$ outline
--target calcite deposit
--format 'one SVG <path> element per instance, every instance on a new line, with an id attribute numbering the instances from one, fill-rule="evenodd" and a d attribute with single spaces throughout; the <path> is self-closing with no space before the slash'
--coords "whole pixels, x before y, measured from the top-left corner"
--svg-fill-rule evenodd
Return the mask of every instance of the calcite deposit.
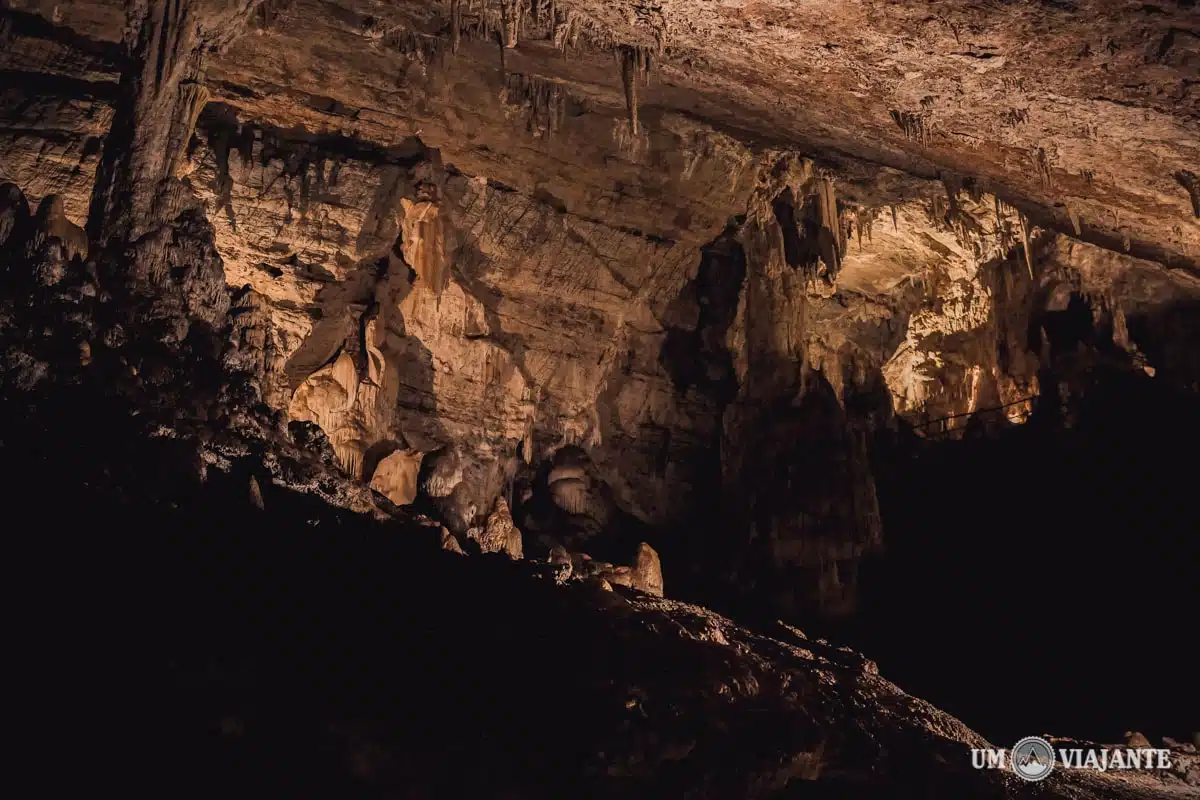
<path id="1" fill-rule="evenodd" d="M 806 701 L 791 685 L 804 672 L 834 708 L 866 714 L 856 764 L 881 745 L 873 732 L 890 708 L 919 739 L 969 744 L 975 735 L 876 678 L 822 671 L 840 657 L 760 637 L 667 597 L 736 598 L 764 614 L 830 620 L 854 617 L 865 563 L 889 547 L 878 460 L 919 440 L 1001 436 L 1037 418 L 1070 429 L 1099 381 L 1154 381 L 1174 392 L 1200 391 L 1196 309 L 1200 303 L 1200 21 L 1192 0 L 1020 2 L 516 0 L 4 0 L 0 21 L 0 240 L 5 260 L 3 389 L 52 401 L 60 393 L 134 419 L 135 436 L 182 443 L 171 458 L 204 483 L 227 474 L 237 497 L 268 517 L 295 495 L 361 515 L 427 546 L 546 577 L 582 608 L 607 608 L 615 647 L 668 620 L 702 657 L 703 709 L 727 700 L 796 710 Z M 832 742 L 814 726 L 800 743 L 755 764 L 735 796 L 767 796 L 795 781 L 820 781 Z M 604 761 L 604 781 L 640 775 L 648 763 L 706 760 L 704 743 L 673 741 L 661 729 L 638 752 Z M 1064 782 L 1059 797 L 1156 796 L 1154 788 Z M 732 796 L 722 776 L 680 780 L 698 795 L 672 794 L 659 796 Z M 1000 785 L 969 773 L 954 780 L 1000 794 Z M 106 465 L 101 486 L 127 493 Z M 361 751 L 375 734 L 349 726 Z M 333 517 L 296 510 L 313 527 Z"/>
<path id="2" fill-rule="evenodd" d="M 724 497 L 731 536 L 777 538 L 776 565 L 803 564 L 805 586 L 872 551 L 880 538 L 861 438 L 893 415 L 946 431 L 983 409 L 1017 423 L 1028 416 L 1049 364 L 1025 332 L 1072 291 L 1088 300 L 1142 370 L 1192 382 L 1192 366 L 1151 364 L 1130 331 L 1196 296 L 1200 245 L 1194 203 L 1196 57 L 1190 7 L 1084 3 L 961 6 L 928 17 L 903 4 L 662 3 L 473 3 L 269 2 L 192 22 L 169 69 L 124 90 L 126 12 L 119 3 L 57 3 L 52 9 L 13 0 L 6 14 L 4 69 L 38 83 L 34 97 L 16 84 L 4 90 L 1 172 L 60 226 L 82 226 L 93 207 L 112 231 L 126 215 L 177 214 L 174 194 L 143 187 L 150 171 L 163 170 L 206 218 L 230 287 L 250 286 L 267 311 L 264 399 L 291 419 L 321 426 L 347 475 L 367 483 L 389 453 L 454 449 L 467 480 L 446 505 L 447 522 L 462 535 L 567 446 L 585 450 L 589 473 L 546 483 L 553 505 L 599 537 L 630 517 L 676 536 Z M 817 494 L 754 523 L 755 495 L 789 493 L 754 478 L 774 457 L 757 442 L 786 435 L 774 406 L 811 407 L 813 386 L 835 404 L 839 443 L 824 456 L 858 464 Z M 134 192 L 102 195 L 96 187 L 113 170 L 127 170 Z M 72 255 L 83 248 L 79 227 L 61 231 Z M 514 517 L 539 516 L 516 496 Z"/>

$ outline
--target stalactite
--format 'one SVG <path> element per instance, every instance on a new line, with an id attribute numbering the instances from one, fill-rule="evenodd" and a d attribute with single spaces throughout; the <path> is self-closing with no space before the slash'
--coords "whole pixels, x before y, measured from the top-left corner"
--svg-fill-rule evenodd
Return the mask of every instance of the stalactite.
<path id="1" fill-rule="evenodd" d="M 444 42 L 439 37 L 429 36 L 399 27 L 386 32 L 382 38 L 383 45 L 423 64 L 430 65 L 440 63 L 444 54 Z"/>
<path id="2" fill-rule="evenodd" d="M 500 7 L 503 41 L 503 47 L 510 49 L 515 48 L 518 43 L 521 26 L 528 6 L 518 0 L 501 0 Z"/>
<path id="3" fill-rule="evenodd" d="M 919 142 L 922 147 L 929 147 L 931 135 L 930 125 L 927 113 L 906 111 L 892 110 L 890 114 L 896 124 L 904 133 L 907 140 Z"/>
<path id="4" fill-rule="evenodd" d="M 1030 227 L 1027 218 L 1023 212 L 1019 212 L 1018 217 L 1023 250 L 1030 278 L 1034 279 L 1032 267 L 1032 258 L 1030 238 Z"/>
<path id="5" fill-rule="evenodd" d="M 1081 220 L 1077 212 L 1072 207 L 1068 206 L 1067 212 L 1073 227 L 1074 232 L 1077 237 L 1081 236 L 1082 234 Z"/>
<path id="6" fill-rule="evenodd" d="M 519 73 L 511 73 L 506 78 L 505 103 L 526 109 L 526 127 L 531 133 L 543 134 L 548 138 L 553 138 L 560 129 L 565 118 L 569 94 L 565 87 L 556 82 L 535 76 L 529 76 Z"/>
<path id="7" fill-rule="evenodd" d="M 820 229 L 818 233 L 818 246 L 822 260 L 826 263 L 830 278 L 834 278 L 840 269 L 845 250 L 845 234 L 837 207 L 836 191 L 831 179 L 821 178 L 816 183 L 816 200 Z"/>
<path id="8" fill-rule="evenodd" d="M 196 81 L 184 81 L 180 87 L 180 116 L 173 121 L 168 154 L 168 174 L 177 178 L 183 164 L 188 142 L 191 138 L 200 114 L 211 97 L 209 90 L 202 84 Z"/>
<path id="9" fill-rule="evenodd" d="M 576 45 L 578 36 L 578 18 L 576 12 L 572 9 L 561 12 L 556 8 L 553 13 L 552 38 L 554 47 L 561 53 L 565 53 L 568 48 L 572 48 Z"/>
<path id="10" fill-rule="evenodd" d="M 651 66 L 650 52 L 642 48 L 623 46 L 616 50 L 616 56 L 620 62 L 622 83 L 624 90 L 628 117 L 632 134 L 636 136 L 639 132 L 638 105 L 638 84 L 647 82 Z"/>
<path id="11" fill-rule="evenodd" d="M 930 220 L 934 226 L 935 230 L 941 231 L 946 218 L 946 211 L 944 206 L 942 197 L 936 194 L 932 199 L 928 214 Z"/>
<path id="12" fill-rule="evenodd" d="M 454 55 L 460 51 L 462 30 L 462 0 L 450 0 L 451 32 L 451 50 Z"/>
<path id="13" fill-rule="evenodd" d="M 1047 188 L 1051 187 L 1051 169 L 1048 156 L 1044 148 L 1040 147 L 1034 153 L 1034 158 L 1039 176 L 1043 186 Z"/>

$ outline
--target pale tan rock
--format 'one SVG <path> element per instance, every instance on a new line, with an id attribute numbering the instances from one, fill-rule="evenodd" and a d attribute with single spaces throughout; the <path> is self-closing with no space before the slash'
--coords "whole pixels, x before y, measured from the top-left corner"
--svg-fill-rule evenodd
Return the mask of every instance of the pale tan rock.
<path id="1" fill-rule="evenodd" d="M 1151 745 L 1148 739 L 1141 732 L 1126 732 L 1125 737 L 1125 745 L 1130 748 L 1136 749 L 1143 748 L 1150 748 Z"/>
<path id="2" fill-rule="evenodd" d="M 638 589 L 652 595 L 663 596 L 664 588 L 661 563 L 658 553 L 647 543 L 643 542 L 639 544 L 633 567 L 633 588 Z"/>
<path id="3" fill-rule="evenodd" d="M 249 496 L 251 504 L 260 511 L 265 510 L 265 506 L 260 486 L 256 478 L 252 475 L 249 480 Z"/>
<path id="4" fill-rule="evenodd" d="M 441 531 L 441 548 L 446 551 L 460 555 L 466 555 L 456 537 L 446 528 L 442 526 Z"/>
<path id="5" fill-rule="evenodd" d="M 553 483 L 549 486 L 555 505 L 571 514 L 583 514 L 588 508 L 588 485 L 584 480 L 573 478 L 566 478 Z"/>
<path id="6" fill-rule="evenodd" d="M 429 291 L 439 297 L 445 289 L 449 279 L 449 264 L 447 256 L 445 222 L 437 205 L 430 201 L 414 202 L 406 197 L 400 201 L 403 214 L 402 223 L 402 245 L 405 259 L 417 274 L 417 290 Z"/>
<path id="7" fill-rule="evenodd" d="M 428 468 L 426 477 L 421 488 L 431 498 L 447 498 L 463 480 L 463 471 L 461 455 L 453 448 L 445 448 L 430 454 L 425 461 Z"/>
<path id="8" fill-rule="evenodd" d="M 572 555 L 561 545 L 556 545 L 550 549 L 548 557 L 548 562 L 559 569 L 559 582 L 569 579 L 574 572 Z"/>
<path id="9" fill-rule="evenodd" d="M 514 525 L 509 508 L 503 497 L 498 497 L 483 526 L 476 526 L 468 529 L 467 536 L 476 542 L 484 553 L 502 552 L 514 559 L 521 559 L 523 555 L 523 546 L 520 530 Z"/>
<path id="10" fill-rule="evenodd" d="M 61 195 L 53 194 L 43 198 L 35 216 L 35 246 L 37 240 L 46 240 L 57 239 L 63 245 L 67 261 L 77 257 L 86 259 L 88 251 L 88 239 L 82 228 L 66 218 L 64 201 Z"/>
<path id="11" fill-rule="evenodd" d="M 632 568 L 627 566 L 617 566 L 602 576 L 609 582 L 614 585 L 620 585 L 629 588 L 634 588 L 634 573 Z"/>
<path id="12" fill-rule="evenodd" d="M 380 461 L 370 479 L 371 488 L 381 493 L 397 506 L 406 506 L 412 504 L 417 497 L 417 480 L 423 457 L 422 453 L 409 450 L 398 450 Z"/>

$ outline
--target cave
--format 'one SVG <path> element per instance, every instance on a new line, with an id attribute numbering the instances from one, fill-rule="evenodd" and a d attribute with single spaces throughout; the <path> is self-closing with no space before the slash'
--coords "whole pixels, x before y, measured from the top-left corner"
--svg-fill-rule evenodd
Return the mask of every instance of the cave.
<path id="1" fill-rule="evenodd" d="M 1200 448 L 1200 231 L 1196 187 L 1200 20 L 1194 2 L 849 2 L 634 0 L 0 0 L 0 448 L 12 569 L 21 761 L 53 797 L 110 785 L 131 796 L 295 798 L 926 798 L 1148 800 L 1200 796 L 1200 703 L 1193 650 L 1200 593 L 1191 464 Z"/>

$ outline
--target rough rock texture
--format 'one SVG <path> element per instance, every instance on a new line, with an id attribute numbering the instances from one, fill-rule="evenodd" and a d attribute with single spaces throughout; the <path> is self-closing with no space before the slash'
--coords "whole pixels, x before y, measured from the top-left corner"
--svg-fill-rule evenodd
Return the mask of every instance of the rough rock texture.
<path id="1" fill-rule="evenodd" d="M 136 213 L 168 221 L 203 213 L 228 281 L 250 286 L 271 323 L 262 327 L 264 400 L 324 429 L 341 465 L 367 482 L 380 461 L 393 452 L 454 450 L 463 480 L 426 497 L 459 537 L 485 518 L 509 486 L 542 486 L 537 475 L 565 446 L 587 452 L 587 474 L 513 496 L 512 513 L 555 538 L 617 538 L 632 519 L 707 572 L 771 573 L 780 607 L 853 608 L 857 566 L 882 540 L 865 453 L 867 438 L 898 414 L 925 433 L 963 430 L 972 413 L 1019 423 L 1029 415 L 1050 366 L 1034 333 L 1070 287 L 1094 306 L 1103 337 L 1113 327 L 1134 368 L 1195 383 L 1194 362 L 1169 322 L 1194 299 L 1200 244 L 1194 201 L 1198 69 L 1190 7 L 1109 3 L 953 5 L 931 16 L 912 4 L 267 2 L 204 11 L 180 24 L 181 49 L 161 75 L 116 81 L 128 69 L 119 3 L 16 3 L 6 13 L 5 71 L 38 84 L 37 101 L 5 89 L 0 179 L 16 180 L 34 201 L 57 194 L 68 219 L 81 225 L 91 204 L 101 141 L 123 108 L 115 131 L 153 161 L 120 161 L 101 170 L 134 186 Z M 186 292 L 192 317 L 212 323 L 222 311 L 211 268 L 190 267 L 172 280 L 208 287 Z M 155 276 L 184 262 L 146 239 L 142 267 L 164 304 L 171 294 Z M 687 542 L 698 520 L 721 519 L 721 542 Z M 785 442 L 819 428 L 821 443 L 801 458 Z M 119 191 L 100 189 L 97 202 L 125 207 Z"/>
<path id="2" fill-rule="evenodd" d="M 328 795 L 682 797 L 834 796 L 1156 798 L 1190 792 L 1195 763 L 1167 777 L 1062 774 L 1035 788 L 968 766 L 976 733 L 884 680 L 865 657 L 781 629 L 769 637 L 662 594 L 673 569 L 720 580 L 782 614 L 846 615 L 855 608 L 859 562 L 882 547 L 883 534 L 868 441 L 893 427 L 984 434 L 1038 414 L 1071 428 L 1100 379 L 1113 374 L 1194 391 L 1200 382 L 1194 342 L 1198 265 L 1194 3 L 950 3 L 933 15 L 920 3 L 447 2 L 195 0 L 48 4 L 11 0 L 0 11 L 0 180 L 0 268 L 0 412 L 6 461 L 23 466 L 16 497 L 50 485 L 72 500 L 59 519 L 68 532 L 93 530 L 75 509 L 122 518 L 138 560 L 108 540 L 94 574 L 142 599 L 103 618 L 133 624 L 130 647 L 90 647 L 126 659 L 134 711 L 161 704 L 144 687 L 166 686 L 169 723 L 139 725 L 147 763 L 199 779 L 198 794 L 291 794 L 319 786 Z M 527 549 L 550 553 L 548 564 L 521 563 Z"/>
<path id="3" fill-rule="evenodd" d="M 396 451 L 382 459 L 373 471 L 370 481 L 371 488 L 383 494 L 393 503 L 398 506 L 411 505 L 417 496 L 417 480 L 421 462 L 421 454 L 408 451 Z"/>

